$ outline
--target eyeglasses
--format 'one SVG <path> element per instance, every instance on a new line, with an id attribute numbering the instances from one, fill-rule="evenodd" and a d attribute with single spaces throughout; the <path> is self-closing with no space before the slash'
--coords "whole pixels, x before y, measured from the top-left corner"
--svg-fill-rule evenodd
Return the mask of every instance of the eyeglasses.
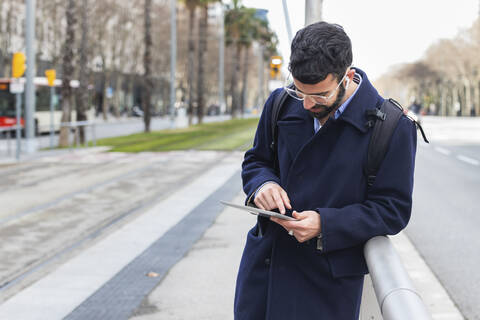
<path id="1" fill-rule="evenodd" d="M 318 104 L 326 103 L 333 97 L 335 93 L 343 82 L 347 75 L 348 69 L 344 76 L 333 91 L 327 96 L 321 95 L 311 95 L 303 93 L 297 90 L 291 78 L 291 73 L 287 79 L 287 85 L 284 86 L 284 90 L 293 98 L 300 101 L 307 99 L 311 102 Z"/>

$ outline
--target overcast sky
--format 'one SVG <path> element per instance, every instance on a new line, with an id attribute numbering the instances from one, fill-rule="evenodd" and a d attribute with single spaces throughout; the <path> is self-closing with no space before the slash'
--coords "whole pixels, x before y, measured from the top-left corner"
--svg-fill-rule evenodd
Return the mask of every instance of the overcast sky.
<path id="1" fill-rule="evenodd" d="M 337 23 L 343 26 L 352 40 L 354 59 L 354 65 L 364 70 L 371 79 L 375 79 L 387 71 L 390 66 L 395 64 L 414 61 L 422 57 L 429 45 L 441 38 L 449 38 L 455 36 L 460 29 L 470 27 L 478 15 L 480 0 L 461 0 L 453 1 L 431 0 L 403 0 L 399 1 L 387 0 L 324 0 L 323 11 L 323 17 L 325 21 Z M 268 16 L 271 26 L 276 32 L 280 40 L 280 50 L 287 65 L 290 50 L 281 0 L 243 0 L 243 4 L 248 7 L 261 8 L 269 10 Z M 287 0 L 293 34 L 304 26 L 304 0 Z"/>

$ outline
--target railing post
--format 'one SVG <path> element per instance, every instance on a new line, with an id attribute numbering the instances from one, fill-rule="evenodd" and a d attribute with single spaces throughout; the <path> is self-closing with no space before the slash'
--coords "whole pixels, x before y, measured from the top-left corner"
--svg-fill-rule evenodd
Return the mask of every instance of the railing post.
<path id="1" fill-rule="evenodd" d="M 96 147 L 96 134 L 95 130 L 96 124 L 94 121 L 92 124 L 92 132 L 93 146 Z"/>
<path id="2" fill-rule="evenodd" d="M 11 156 L 11 141 L 12 129 L 10 129 L 6 132 L 8 133 L 7 142 L 7 152 L 8 156 Z"/>
<path id="3" fill-rule="evenodd" d="M 413 285 L 400 259 L 388 237 L 384 236 L 379 236 L 371 239 L 367 242 L 364 249 L 364 253 L 377 299 L 382 315 L 385 320 L 401 320 L 408 319 L 423 320 L 432 319 L 423 302 Z"/>
<path id="4" fill-rule="evenodd" d="M 76 150 L 79 146 L 79 126 L 77 125 L 74 126 L 75 143 L 75 145 Z"/>

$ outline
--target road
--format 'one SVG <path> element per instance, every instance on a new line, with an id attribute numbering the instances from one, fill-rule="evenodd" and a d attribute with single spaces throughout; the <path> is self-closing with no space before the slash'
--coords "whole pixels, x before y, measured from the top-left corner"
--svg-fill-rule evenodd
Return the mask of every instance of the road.
<path id="1" fill-rule="evenodd" d="M 480 319 L 480 274 L 477 269 L 480 264 L 480 239 L 478 232 L 480 221 L 480 119 L 448 119 L 426 119 L 425 126 L 432 139 L 432 143 L 428 146 L 419 139 L 416 164 L 413 211 L 411 221 L 406 230 L 407 235 L 446 289 L 463 314 L 468 319 Z"/>

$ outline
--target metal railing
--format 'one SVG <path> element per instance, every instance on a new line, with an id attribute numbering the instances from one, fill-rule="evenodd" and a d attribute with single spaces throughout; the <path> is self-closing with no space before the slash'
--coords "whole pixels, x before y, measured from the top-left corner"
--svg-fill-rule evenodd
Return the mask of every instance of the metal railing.
<path id="1" fill-rule="evenodd" d="M 78 122 L 68 122 L 57 124 L 57 127 L 67 127 L 69 130 L 68 145 L 69 149 L 80 147 L 80 127 L 85 127 L 85 147 L 88 146 L 91 140 L 93 146 L 96 146 L 96 125 L 95 121 L 80 121 Z M 17 126 L 15 126 L 0 128 L 0 156 L 15 157 L 18 161 L 22 152 L 23 141 L 22 140 L 21 134 L 17 134 Z M 47 136 L 36 136 L 38 148 L 47 148 L 54 149 L 58 143 L 55 140 L 54 131 L 51 129 L 50 134 L 49 142 Z M 23 131 L 24 127 L 22 126 L 18 126 L 19 132 Z"/>
<path id="2" fill-rule="evenodd" d="M 7 156 L 12 156 L 12 148 L 11 144 L 12 144 L 13 137 L 17 137 L 17 135 L 21 135 L 21 131 L 22 131 L 24 127 L 15 125 L 15 126 L 0 128 L 0 136 L 5 137 L 6 141 L 6 152 Z M 16 139 L 16 158 L 19 159 L 19 157 L 21 150 L 21 144 L 20 139 Z M 17 131 L 18 128 L 18 133 Z"/>
<path id="3" fill-rule="evenodd" d="M 400 259 L 389 238 L 385 236 L 379 236 L 371 239 L 366 243 L 364 250 L 364 254 L 368 267 L 373 286 L 380 310 L 384 320 L 401 320 L 410 319 L 421 320 L 432 319 L 425 305 L 413 285 Z"/>
<path id="4" fill-rule="evenodd" d="M 96 146 L 96 125 L 95 121 L 80 121 L 76 122 L 66 122 L 60 123 L 60 127 L 68 127 L 70 131 L 73 135 L 73 140 L 70 144 L 70 138 L 69 141 L 69 148 L 71 148 L 73 144 L 75 147 L 79 147 L 80 143 L 79 145 L 80 138 L 79 136 L 80 132 L 79 128 L 82 127 L 86 128 L 90 127 L 91 129 L 91 134 L 93 146 Z M 85 134 L 85 146 L 88 146 L 88 136 L 86 131 Z"/>

